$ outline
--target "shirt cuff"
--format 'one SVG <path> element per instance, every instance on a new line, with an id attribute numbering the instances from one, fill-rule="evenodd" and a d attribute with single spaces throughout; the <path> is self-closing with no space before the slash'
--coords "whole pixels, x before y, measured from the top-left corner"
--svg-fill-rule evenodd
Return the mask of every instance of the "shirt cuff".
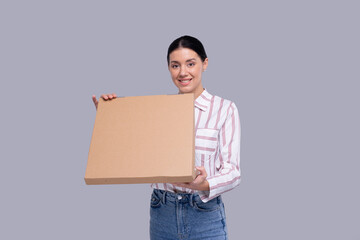
<path id="1" fill-rule="evenodd" d="M 210 190 L 208 191 L 198 191 L 198 193 L 202 201 L 205 203 L 216 197 L 217 197 L 216 192 L 216 190 L 211 190 L 213 185 L 216 184 L 215 180 L 214 180 L 210 178 L 211 179 L 207 179 L 207 180 L 209 183 L 209 188 Z"/>

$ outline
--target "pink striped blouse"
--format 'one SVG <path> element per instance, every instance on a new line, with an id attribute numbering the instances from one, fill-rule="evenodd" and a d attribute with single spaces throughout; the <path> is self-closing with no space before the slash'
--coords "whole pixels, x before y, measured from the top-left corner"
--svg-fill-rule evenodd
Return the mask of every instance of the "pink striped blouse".
<path id="1" fill-rule="evenodd" d="M 203 202 L 207 202 L 221 194 L 230 190 L 237 186 L 240 182 L 241 175 L 240 168 L 240 133 L 241 135 L 239 114 L 235 103 L 223 98 L 210 94 L 205 88 L 201 95 L 195 101 L 195 127 L 196 131 L 195 138 L 195 166 L 204 166 L 208 175 L 207 179 L 210 189 L 209 191 L 199 191 L 175 186 L 169 183 L 157 183 L 151 184 L 151 187 L 172 192 L 182 192 L 191 193 L 198 192 Z"/>

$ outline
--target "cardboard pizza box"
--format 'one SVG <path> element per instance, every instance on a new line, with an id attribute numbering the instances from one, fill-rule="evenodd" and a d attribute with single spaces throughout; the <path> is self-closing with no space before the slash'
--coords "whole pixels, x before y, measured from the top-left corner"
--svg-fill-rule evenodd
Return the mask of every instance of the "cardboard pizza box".
<path id="1" fill-rule="evenodd" d="M 97 111 L 91 140 L 85 177 L 86 184 L 115 184 L 177 182 L 190 182 L 195 178 L 194 117 L 194 94 L 177 94 L 175 95 L 164 95 L 121 97 L 107 101 L 100 98 Z"/>

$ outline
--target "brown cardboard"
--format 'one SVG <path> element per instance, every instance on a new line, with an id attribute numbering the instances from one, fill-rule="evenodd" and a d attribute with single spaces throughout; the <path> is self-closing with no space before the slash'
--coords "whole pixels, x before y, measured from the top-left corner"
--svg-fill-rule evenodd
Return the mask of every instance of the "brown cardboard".
<path id="1" fill-rule="evenodd" d="M 86 184 L 112 184 L 178 182 L 190 182 L 195 178 L 194 133 L 194 94 L 178 94 L 173 95 L 138 96 L 134 97 L 121 97 L 109 101 L 99 100 L 90 147 L 85 177 Z"/>

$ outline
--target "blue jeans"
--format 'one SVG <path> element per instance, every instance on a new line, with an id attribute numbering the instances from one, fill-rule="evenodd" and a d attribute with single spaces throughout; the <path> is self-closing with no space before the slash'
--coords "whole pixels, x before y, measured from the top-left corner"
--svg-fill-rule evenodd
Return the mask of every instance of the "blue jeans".
<path id="1" fill-rule="evenodd" d="M 206 203 L 203 203 L 198 194 L 174 193 L 158 189 L 154 189 L 151 197 L 150 216 L 150 239 L 155 240 L 195 239 L 218 240 L 228 240 L 224 206 L 220 195 Z"/>

